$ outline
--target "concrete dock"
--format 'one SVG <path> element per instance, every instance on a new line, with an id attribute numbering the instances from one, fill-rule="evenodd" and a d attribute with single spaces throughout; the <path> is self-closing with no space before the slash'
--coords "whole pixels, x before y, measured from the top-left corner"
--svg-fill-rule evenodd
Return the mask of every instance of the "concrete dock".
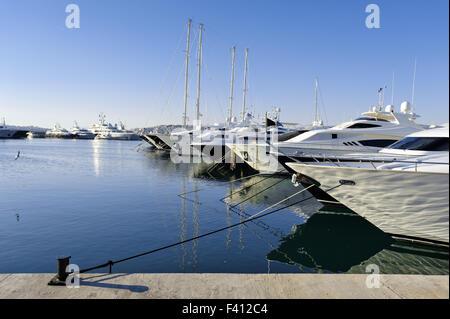
<path id="1" fill-rule="evenodd" d="M 55 274 L 0 274 L 0 299 L 41 299 L 56 298 L 91 299 L 100 298 L 104 299 L 115 298 L 123 299 L 130 298 L 179 299 L 282 299 L 339 298 L 400 299 L 407 298 L 434 299 L 449 298 L 449 276 L 401 275 L 379 275 L 378 287 L 368 288 L 367 282 L 369 274 L 188 274 L 141 274 L 81 274 L 79 288 L 68 288 L 64 286 L 48 286 L 47 283 Z"/>

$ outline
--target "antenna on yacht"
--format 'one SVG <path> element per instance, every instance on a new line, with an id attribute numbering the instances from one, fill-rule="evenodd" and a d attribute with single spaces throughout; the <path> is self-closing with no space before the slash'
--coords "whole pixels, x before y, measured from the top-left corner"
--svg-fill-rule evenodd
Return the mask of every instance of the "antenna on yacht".
<path id="1" fill-rule="evenodd" d="M 379 111 L 381 112 L 383 110 L 384 100 L 384 88 L 388 87 L 385 84 L 385 86 L 378 89 L 378 101 Z"/>
<path id="2" fill-rule="evenodd" d="M 413 79 L 412 88 L 412 95 L 411 99 L 412 113 L 414 109 L 414 101 L 415 87 L 416 71 L 417 59 L 415 56 L 414 63 Z"/>
<path id="3" fill-rule="evenodd" d="M 245 51 L 245 59 L 244 78 L 244 83 L 243 96 L 242 115 L 242 121 L 243 123 L 245 119 L 246 95 L 247 87 L 246 89 L 247 75 L 248 56 L 248 48 L 246 48 Z"/>
<path id="4" fill-rule="evenodd" d="M 232 120 L 232 109 L 233 97 L 234 79 L 235 58 L 235 46 L 233 46 L 232 49 L 232 70 L 231 77 L 230 96 L 230 101 L 229 114 L 228 123 L 230 124 Z"/>
<path id="5" fill-rule="evenodd" d="M 185 81 L 185 86 L 184 105 L 183 122 L 183 126 L 186 127 L 187 123 L 187 101 L 188 81 L 189 62 L 190 44 L 190 31 L 192 19 L 188 19 L 187 39 L 186 60 Z"/>
<path id="6" fill-rule="evenodd" d="M 99 116 L 99 120 L 100 124 L 102 124 L 103 126 L 105 119 L 105 115 L 102 113 L 100 113 Z"/>
<path id="7" fill-rule="evenodd" d="M 202 54 L 202 38 L 203 28 L 203 24 L 200 24 L 199 44 L 198 59 L 198 85 L 197 94 L 196 113 L 196 117 L 198 123 L 200 120 L 200 94 L 201 74 Z"/>

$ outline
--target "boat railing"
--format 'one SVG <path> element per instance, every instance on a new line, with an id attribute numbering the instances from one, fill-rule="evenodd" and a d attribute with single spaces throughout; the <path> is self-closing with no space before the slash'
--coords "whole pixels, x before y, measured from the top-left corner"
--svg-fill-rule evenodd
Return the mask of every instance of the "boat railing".
<path id="1" fill-rule="evenodd" d="M 379 159 L 375 160 L 364 158 L 351 158 L 351 162 L 367 163 L 371 164 L 374 169 L 380 169 L 373 163 L 377 163 L 382 165 L 389 164 L 397 163 L 406 164 L 415 164 L 415 172 L 417 172 L 419 164 L 434 165 L 450 165 L 449 162 L 424 161 L 419 160 L 413 161 L 409 160 L 389 159 Z M 311 156 L 311 159 L 319 163 L 322 162 L 328 162 L 340 168 L 342 163 L 338 157 L 327 157 L 323 156 L 320 161 L 317 156 Z"/>

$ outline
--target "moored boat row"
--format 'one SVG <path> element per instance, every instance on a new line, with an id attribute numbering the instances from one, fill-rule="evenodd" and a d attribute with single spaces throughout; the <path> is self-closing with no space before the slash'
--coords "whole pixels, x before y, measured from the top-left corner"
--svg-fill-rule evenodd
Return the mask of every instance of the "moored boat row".
<path id="1" fill-rule="evenodd" d="M 105 116 L 100 114 L 99 119 L 99 123 L 94 124 L 91 129 L 86 129 L 79 127 L 76 121 L 74 122 L 73 127 L 68 130 L 62 127 L 58 124 L 55 124 L 53 129 L 49 129 L 12 126 L 6 124 L 4 118 L 2 124 L 0 124 L 0 138 L 51 138 L 74 139 L 93 139 L 116 140 L 140 140 L 139 135 L 133 131 L 124 129 L 125 127 L 122 122 L 114 125 L 110 123 L 105 122 Z"/>
<path id="2" fill-rule="evenodd" d="M 449 153 L 449 140 L 448 125 L 428 125 L 416 123 L 418 116 L 413 110 L 413 105 L 406 101 L 402 103 L 398 112 L 393 105 L 384 105 L 383 87 L 378 90 L 379 97 L 378 106 L 373 106 L 354 120 L 331 127 L 324 127 L 318 113 L 318 80 L 315 78 L 315 117 L 312 127 L 286 127 L 279 119 L 279 113 L 270 119 L 266 114 L 266 122 L 256 121 L 245 109 L 248 48 L 245 57 L 242 116 L 240 121 L 232 121 L 232 112 L 234 69 L 234 46 L 232 52 L 232 74 L 229 116 L 226 123 L 213 126 L 203 126 L 199 124 L 200 78 L 201 54 L 198 61 L 199 69 L 196 124 L 192 129 L 186 127 L 187 70 L 186 72 L 185 107 L 183 115 L 183 129 L 166 134 L 154 132 L 142 134 L 141 138 L 157 149 L 170 151 L 173 156 L 196 156 L 215 163 L 230 163 L 232 167 L 239 162 L 247 164 L 255 170 L 264 173 L 292 173 L 294 186 L 302 185 L 316 186 L 310 190 L 322 202 L 345 205 L 371 222 L 383 231 L 396 236 L 449 244 L 449 201 L 448 197 Z M 189 51 L 185 59 L 189 62 Z"/>

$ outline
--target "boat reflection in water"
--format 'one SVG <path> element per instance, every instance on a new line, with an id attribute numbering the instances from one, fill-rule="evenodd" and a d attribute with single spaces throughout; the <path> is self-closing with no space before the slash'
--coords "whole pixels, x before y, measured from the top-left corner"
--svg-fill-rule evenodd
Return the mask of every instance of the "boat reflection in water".
<path id="1" fill-rule="evenodd" d="M 317 272 L 350 273 L 365 273 L 368 265 L 374 264 L 378 266 L 381 274 L 449 274 L 449 256 L 448 249 L 395 241 L 383 232 L 352 211 L 344 207 L 334 207 L 326 206 L 310 217 L 307 222 L 301 225 L 293 226 L 291 234 L 282 239 L 280 246 L 267 255 L 268 261 L 276 261 L 292 265 L 299 265 L 301 270 L 305 271 L 305 267 Z"/>
<path id="2" fill-rule="evenodd" d="M 219 264 L 215 264 L 214 270 L 219 269 L 223 272 L 229 272 L 236 256 L 251 255 L 249 262 L 256 256 L 267 259 L 268 272 L 282 273 L 315 272 L 344 273 L 356 273 L 367 274 L 366 267 L 372 264 L 378 265 L 381 274 L 449 274 L 448 250 L 397 242 L 360 216 L 343 206 L 325 206 L 314 198 L 308 190 L 286 201 L 284 199 L 302 190 L 302 186 L 293 187 L 290 176 L 276 175 L 266 175 L 248 176 L 256 173 L 238 166 L 234 171 L 224 171 L 223 167 L 204 163 L 190 164 L 186 162 L 174 164 L 167 153 L 156 151 L 145 155 L 150 158 L 149 165 L 165 180 L 177 174 L 181 177 L 181 201 L 178 227 L 180 240 L 186 240 L 208 230 L 234 224 L 267 209 L 264 213 L 274 210 L 281 209 L 275 213 L 228 230 L 221 235 L 210 238 L 223 238 L 222 242 L 215 242 L 212 252 L 220 254 L 221 249 L 226 251 Z M 190 245 L 182 245 L 179 257 L 182 271 L 204 271 L 201 255 L 207 241 L 198 240 Z M 239 272 L 245 266 L 240 265 Z"/>

